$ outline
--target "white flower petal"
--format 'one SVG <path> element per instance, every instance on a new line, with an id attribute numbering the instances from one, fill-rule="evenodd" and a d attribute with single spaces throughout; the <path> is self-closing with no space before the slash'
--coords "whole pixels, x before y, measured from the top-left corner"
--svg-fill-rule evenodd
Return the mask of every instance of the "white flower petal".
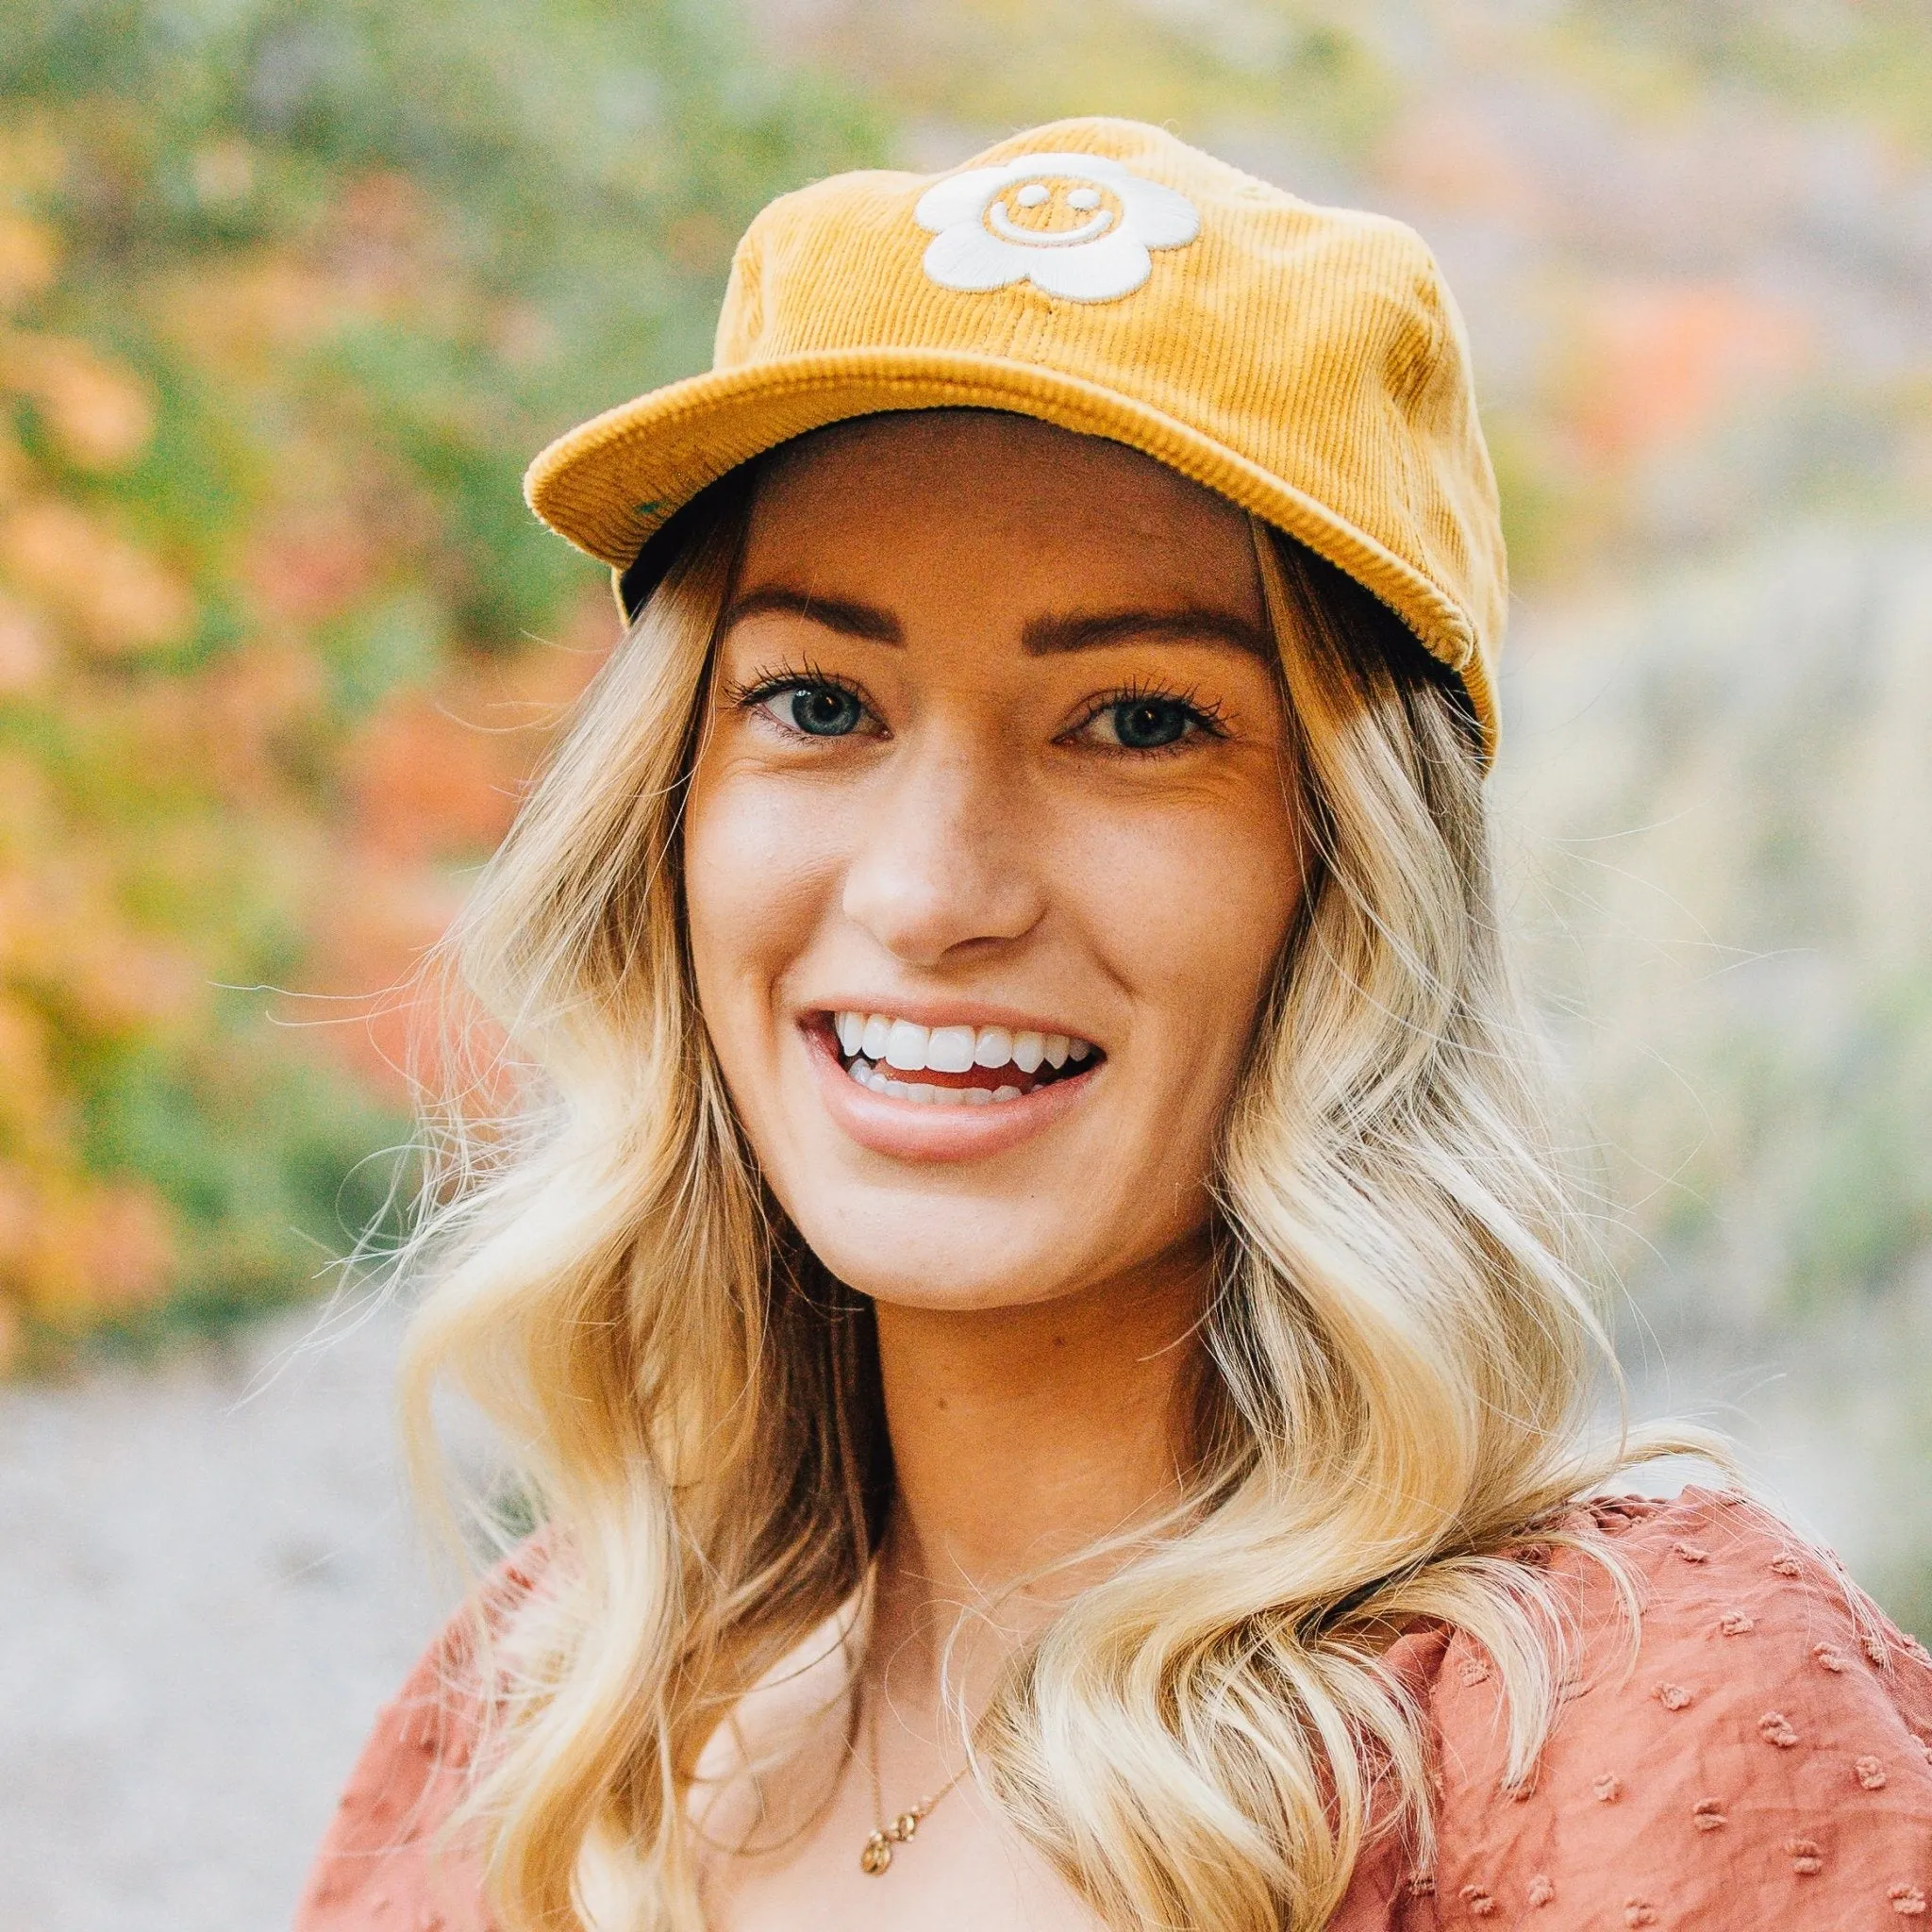
<path id="1" fill-rule="evenodd" d="M 1059 251 L 1027 251 L 1024 270 L 1035 285 L 1050 294 L 1075 301 L 1097 302 L 1118 299 L 1142 285 L 1151 274 L 1151 258 L 1145 245 L 1124 225 L 1093 242 Z"/>
<path id="2" fill-rule="evenodd" d="M 944 178 L 924 192 L 914 209 L 914 219 L 924 228 L 938 233 L 965 221 L 976 222 L 992 193 L 1013 177 L 1008 168 L 980 168 Z"/>
<path id="3" fill-rule="evenodd" d="M 925 250 L 923 265 L 927 275 L 941 287 L 967 291 L 991 291 L 1026 278 L 1033 251 L 1019 249 L 988 233 L 975 219 L 955 225 L 939 233 Z"/>
<path id="4" fill-rule="evenodd" d="M 1135 176 L 1118 190 L 1127 215 L 1127 225 L 1146 247 L 1159 249 L 1182 246 L 1193 241 L 1201 229 L 1198 212 L 1189 198 L 1162 185 Z"/>

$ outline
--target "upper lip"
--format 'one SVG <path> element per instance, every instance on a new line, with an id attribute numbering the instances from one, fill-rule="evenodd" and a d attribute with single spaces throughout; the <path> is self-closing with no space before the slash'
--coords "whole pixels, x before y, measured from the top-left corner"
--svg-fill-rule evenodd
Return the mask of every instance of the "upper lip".
<path id="1" fill-rule="evenodd" d="M 838 995 L 815 1001 L 800 1009 L 800 1020 L 808 1021 L 842 1011 L 885 1015 L 933 1028 L 960 1025 L 978 1027 L 1002 1026 L 1015 1033 L 1029 1031 L 1080 1040 L 1099 1048 L 1100 1043 L 1091 1032 L 1059 1020 L 1041 1018 L 1016 1007 L 1006 1007 L 995 1002 L 868 995 Z"/>

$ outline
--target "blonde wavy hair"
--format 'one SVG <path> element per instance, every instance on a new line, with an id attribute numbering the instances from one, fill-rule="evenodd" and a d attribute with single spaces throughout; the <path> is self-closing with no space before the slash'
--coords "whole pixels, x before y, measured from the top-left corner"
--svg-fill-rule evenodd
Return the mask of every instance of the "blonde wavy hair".
<path id="1" fill-rule="evenodd" d="M 1686 1439 L 1587 1446 L 1592 1372 L 1613 1364 L 1578 1269 L 1579 1236 L 1540 1098 L 1539 1055 L 1500 941 L 1478 743 L 1458 688 L 1366 591 L 1262 525 L 1255 540 L 1288 694 L 1301 812 L 1318 859 L 1225 1127 L 1218 1174 L 1218 1281 L 1205 1331 L 1188 1513 L 1074 1597 L 1009 1668 L 972 1736 L 974 1773 L 988 1795 L 1111 1927 L 1297 1932 L 1326 1921 L 1372 1830 L 1404 1828 L 1427 1862 L 1429 1771 L 1422 1718 L 1383 1659 L 1393 1634 L 1422 1619 L 1459 1627 L 1489 1650 L 1508 1698 L 1508 1778 L 1525 1780 L 1554 1715 L 1567 1637 L 1553 1586 L 1508 1547 L 1636 1454 L 1667 1453 Z M 863 1595 L 892 1490 L 870 1307 L 821 1269 L 762 1187 L 702 1025 L 684 933 L 678 823 L 745 517 L 742 493 L 692 536 L 615 653 L 476 891 L 455 942 L 461 972 L 512 1044 L 523 1099 L 488 1135 L 448 1135 L 429 1209 L 403 1258 L 432 1283 L 407 1356 L 406 1400 L 418 1457 L 432 1473 L 431 1394 L 446 1380 L 467 1391 L 514 1448 L 554 1552 L 540 1587 L 502 1603 L 490 1665 L 495 1724 L 468 1815 L 486 1841 L 489 1894 L 507 1932 L 622 1924 L 625 1932 L 702 1932 L 691 1806 L 706 1744 L 755 1685 Z M 625 1874 L 619 1920 L 591 1912 L 591 1868 Z"/>

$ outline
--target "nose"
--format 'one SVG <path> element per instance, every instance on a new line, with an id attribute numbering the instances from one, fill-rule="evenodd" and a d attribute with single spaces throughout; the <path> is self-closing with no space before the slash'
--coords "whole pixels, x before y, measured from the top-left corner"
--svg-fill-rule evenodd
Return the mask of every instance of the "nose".
<path id="1" fill-rule="evenodd" d="M 1032 825 L 1022 785 L 985 761 L 962 753 L 935 753 L 906 758 L 891 786 L 874 794 L 844 874 L 843 912 L 897 959 L 921 969 L 938 966 L 961 948 L 1021 939 L 1041 919 L 1046 902 L 1040 827 Z"/>

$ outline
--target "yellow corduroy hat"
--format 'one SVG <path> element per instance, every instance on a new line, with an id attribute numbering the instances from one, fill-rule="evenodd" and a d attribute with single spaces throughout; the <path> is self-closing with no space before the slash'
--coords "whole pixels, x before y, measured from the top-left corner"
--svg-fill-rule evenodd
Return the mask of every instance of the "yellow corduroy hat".
<path id="1" fill-rule="evenodd" d="M 1001 408 L 1134 447 L 1286 531 L 1374 592 L 1464 684 L 1489 745 L 1495 743 L 1494 660 L 1506 619 L 1506 566 L 1494 480 L 1478 423 L 1459 315 L 1432 256 L 1414 232 L 1389 218 L 1307 204 L 1142 123 L 1086 118 L 1052 124 L 1005 140 L 961 168 L 933 176 L 873 170 L 834 176 L 775 200 L 756 218 L 737 250 L 718 327 L 713 369 L 611 409 L 565 435 L 540 455 L 526 475 L 527 500 L 543 522 L 619 574 L 620 597 L 633 608 L 650 586 L 634 570 L 648 541 L 680 507 L 738 465 L 802 433 L 862 414 L 928 408 Z"/>

